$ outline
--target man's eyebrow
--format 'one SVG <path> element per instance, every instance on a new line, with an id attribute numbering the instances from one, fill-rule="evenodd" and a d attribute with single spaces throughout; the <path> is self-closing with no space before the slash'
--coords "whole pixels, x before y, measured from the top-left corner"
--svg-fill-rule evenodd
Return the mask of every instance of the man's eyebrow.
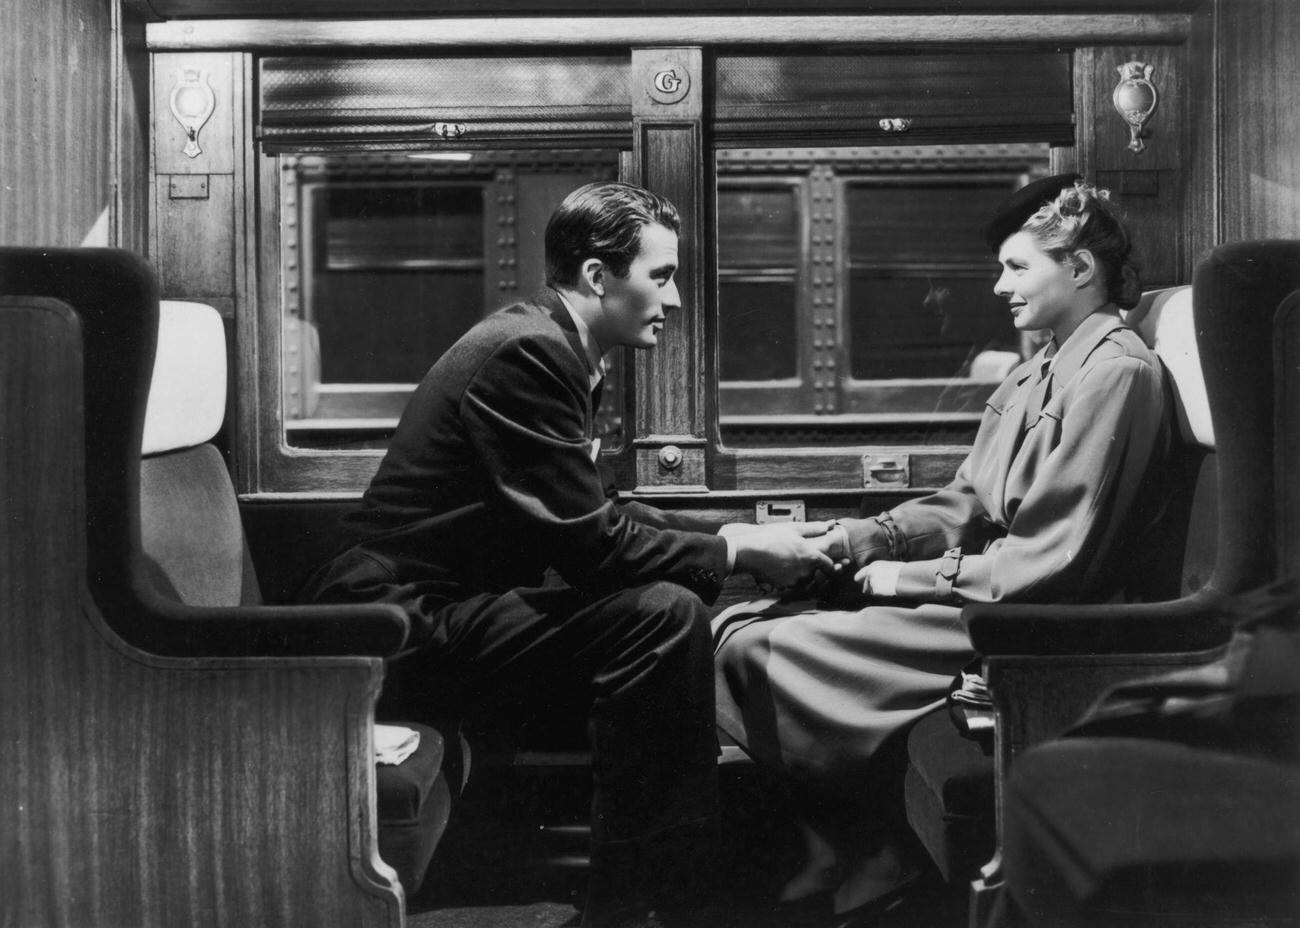
<path id="1" fill-rule="evenodd" d="M 656 267 L 650 271 L 649 276 L 653 277 L 662 276 L 671 276 L 677 268 L 677 264 L 669 263 Z"/>

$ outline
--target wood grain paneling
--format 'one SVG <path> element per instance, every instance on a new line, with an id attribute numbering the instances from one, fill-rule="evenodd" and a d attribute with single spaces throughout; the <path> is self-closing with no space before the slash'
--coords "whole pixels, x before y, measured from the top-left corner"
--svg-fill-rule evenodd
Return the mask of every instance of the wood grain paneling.
<path id="1" fill-rule="evenodd" d="M 208 197 L 200 199 L 173 199 L 169 193 L 169 175 L 160 176 L 155 187 L 157 200 L 155 218 L 159 231 L 156 249 L 151 257 L 157 268 L 165 297 L 192 298 L 232 295 L 234 283 L 233 271 L 234 227 L 233 174 L 214 174 L 208 176 Z"/>
<path id="2" fill-rule="evenodd" d="M 1147 289 L 1189 282 L 1191 271 L 1187 241 L 1188 214 L 1184 204 L 1188 182 L 1185 154 L 1190 133 L 1187 121 L 1189 84 L 1184 73 L 1185 50 L 1176 46 L 1119 46 L 1081 49 L 1076 52 L 1077 169 L 1089 180 L 1112 191 L 1133 236 L 1144 285 Z M 1160 96 L 1157 108 L 1146 127 L 1143 152 L 1129 150 L 1130 130 L 1113 107 L 1112 94 L 1120 79 L 1119 66 L 1132 60 L 1153 66 L 1152 81 Z"/>
<path id="3" fill-rule="evenodd" d="M 272 0 L 146 0 L 151 8 L 163 17 L 250 16 L 378 16 L 407 13 L 448 14 L 462 13 L 479 14 L 490 12 L 551 14 L 560 12 L 639 13 L 646 9 L 645 0 Z M 873 12 L 927 12 L 947 6 L 946 12 L 1074 12 L 1109 11 L 1121 7 L 1119 0 L 979 0 L 975 2 L 920 0 L 872 0 L 870 7 Z M 788 0 L 659 0 L 654 8 L 662 13 L 745 12 L 789 12 L 795 4 Z M 1177 11 L 1192 8 L 1199 0 L 1133 0 L 1122 7 L 1133 12 Z M 864 0 L 807 0 L 798 6 L 805 13 L 862 10 Z"/>
<path id="4" fill-rule="evenodd" d="M 119 53 L 115 56 L 113 78 L 115 109 L 114 123 L 117 139 L 112 174 L 116 184 L 116 212 L 111 243 L 139 254 L 146 254 L 149 206 L 148 158 L 149 144 L 149 58 L 145 45 L 143 18 L 133 8 L 113 6 L 119 11 L 116 28 Z"/>
<path id="5" fill-rule="evenodd" d="M 632 96 L 634 180 L 674 202 L 681 216 L 676 281 L 682 308 L 670 311 L 655 351 L 634 353 L 634 437 L 637 486 L 646 489 L 662 486 L 706 488 L 707 396 L 711 370 L 705 347 L 711 345 L 714 319 L 714 288 L 706 283 L 709 273 L 704 247 L 713 227 L 708 205 L 713 202 L 714 168 L 705 143 L 704 112 L 705 80 L 702 49 L 693 48 L 633 49 L 629 89 Z M 666 96 L 659 82 L 667 74 L 678 91 Z"/>
<path id="6" fill-rule="evenodd" d="M 114 46 L 110 4 L 101 0 L 49 0 L 22 3 L 11 0 L 0 4 L 0 245 L 76 246 L 82 243 L 101 216 L 111 212 L 113 189 L 110 174 L 113 102 L 110 89 Z"/>
<path id="7" fill-rule="evenodd" d="M 901 47 L 910 51 L 922 44 L 1012 43 L 1030 37 L 1037 46 L 1068 46 L 1116 42 L 1181 42 L 1191 25 L 1188 14 L 1111 13 L 1090 15 L 1036 14 L 933 16 L 918 15 L 798 16 L 622 16 L 507 18 L 456 18 L 341 20 L 270 20 L 244 19 L 162 22 L 148 26 L 149 47 L 159 50 L 241 49 L 262 51 L 349 46 L 355 48 L 583 46 L 678 46 L 684 39 L 703 45 L 802 45 L 828 42 Z"/>
<path id="8" fill-rule="evenodd" d="M 1300 56 L 1296 52 L 1296 37 L 1300 35 L 1300 4 L 1287 0 L 1218 0 L 1217 66 L 1220 78 L 1219 115 L 1225 241 L 1300 237 L 1300 67 Z"/>

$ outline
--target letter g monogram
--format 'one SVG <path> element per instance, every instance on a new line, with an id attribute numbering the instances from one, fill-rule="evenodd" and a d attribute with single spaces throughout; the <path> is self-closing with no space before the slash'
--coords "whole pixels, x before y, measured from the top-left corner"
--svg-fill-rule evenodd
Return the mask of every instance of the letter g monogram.
<path id="1" fill-rule="evenodd" d="M 657 73 L 654 78 L 654 83 L 655 89 L 665 94 L 672 94 L 680 88 L 682 81 L 678 76 L 674 69 L 669 69 Z"/>
<path id="2" fill-rule="evenodd" d="M 662 61 L 653 71 L 653 75 L 646 89 L 648 96 L 655 101 L 662 104 L 674 104 L 685 98 L 690 88 L 689 72 L 671 60 Z"/>

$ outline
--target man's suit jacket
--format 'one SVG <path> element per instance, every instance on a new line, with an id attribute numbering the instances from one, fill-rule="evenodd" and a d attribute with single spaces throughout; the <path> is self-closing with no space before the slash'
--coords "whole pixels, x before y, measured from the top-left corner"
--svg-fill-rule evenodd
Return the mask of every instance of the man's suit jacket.
<path id="1" fill-rule="evenodd" d="M 540 585 L 548 568 L 554 568 L 568 584 L 596 595 L 656 580 L 676 581 L 712 603 L 727 572 L 727 543 L 715 534 L 717 526 L 673 518 L 645 507 L 622 507 L 608 499 L 591 451 L 590 368 L 574 323 L 557 292 L 545 287 L 528 301 L 509 306 L 478 323 L 434 364 L 407 405 L 391 444 L 357 512 L 346 524 L 355 565 L 358 551 L 394 584 L 411 584 L 412 594 L 450 603 L 479 594 Z"/>

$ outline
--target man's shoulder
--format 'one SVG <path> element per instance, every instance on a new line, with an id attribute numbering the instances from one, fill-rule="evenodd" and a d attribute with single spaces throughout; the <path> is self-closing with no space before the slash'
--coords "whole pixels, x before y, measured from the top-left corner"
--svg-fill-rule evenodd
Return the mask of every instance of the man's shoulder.
<path id="1" fill-rule="evenodd" d="M 494 352 L 524 342 L 538 342 L 562 345 L 566 342 L 565 333 L 555 320 L 549 308 L 534 302 L 520 301 L 505 306 L 490 313 L 472 327 L 460 341 L 461 346 L 485 349 Z"/>

